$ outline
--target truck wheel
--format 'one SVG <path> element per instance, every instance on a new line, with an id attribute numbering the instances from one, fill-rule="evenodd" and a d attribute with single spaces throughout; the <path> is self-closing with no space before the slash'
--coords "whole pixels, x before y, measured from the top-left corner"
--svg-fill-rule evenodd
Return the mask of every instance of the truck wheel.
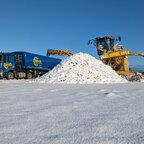
<path id="1" fill-rule="evenodd" d="M 27 75 L 27 79 L 32 79 L 33 78 L 33 74 L 30 72 L 28 72 Z"/>
<path id="2" fill-rule="evenodd" d="M 8 72 L 7 77 L 5 77 L 9 80 L 15 79 L 14 78 L 14 73 L 12 72 Z"/>

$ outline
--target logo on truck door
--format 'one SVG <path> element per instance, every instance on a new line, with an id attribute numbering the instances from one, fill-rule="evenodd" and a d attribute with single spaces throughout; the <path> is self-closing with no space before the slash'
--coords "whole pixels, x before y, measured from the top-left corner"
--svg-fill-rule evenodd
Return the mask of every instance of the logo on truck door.
<path id="1" fill-rule="evenodd" d="M 33 62 L 34 66 L 38 66 L 43 63 L 42 62 L 42 61 L 37 58 L 39 57 L 34 57 Z"/>
<path id="2" fill-rule="evenodd" d="M 5 64 L 4 62 L 4 68 L 7 69 L 11 66 L 12 66 L 12 63 L 10 63 L 6 62 Z"/>

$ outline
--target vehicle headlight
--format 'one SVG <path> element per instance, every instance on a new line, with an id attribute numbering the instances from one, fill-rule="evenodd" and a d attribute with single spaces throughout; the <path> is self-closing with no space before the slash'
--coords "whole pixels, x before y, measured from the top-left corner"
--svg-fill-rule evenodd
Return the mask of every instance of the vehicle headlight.
<path id="1" fill-rule="evenodd" d="M 3 71 L 4 70 L 0 69 L 0 78 L 3 78 Z"/>

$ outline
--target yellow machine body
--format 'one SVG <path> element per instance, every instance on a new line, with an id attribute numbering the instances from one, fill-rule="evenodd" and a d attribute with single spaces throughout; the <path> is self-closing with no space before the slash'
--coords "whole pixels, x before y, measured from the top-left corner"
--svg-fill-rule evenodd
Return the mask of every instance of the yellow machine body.
<path id="1" fill-rule="evenodd" d="M 128 56 L 132 56 L 130 55 L 139 56 L 144 56 L 144 53 L 133 53 L 129 50 L 117 50 L 116 48 L 116 44 L 113 49 L 115 51 L 110 51 L 101 55 L 100 56 L 101 60 L 106 64 L 110 66 L 115 70 L 116 70 L 117 73 L 123 75 L 135 75 L 135 72 L 132 72 L 129 67 L 129 63 L 127 55 Z"/>

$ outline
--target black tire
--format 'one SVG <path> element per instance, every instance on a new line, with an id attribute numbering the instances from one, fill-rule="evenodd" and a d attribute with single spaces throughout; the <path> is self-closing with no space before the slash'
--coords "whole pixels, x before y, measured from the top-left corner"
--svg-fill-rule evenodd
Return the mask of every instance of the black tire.
<path id="1" fill-rule="evenodd" d="M 28 72 L 27 75 L 27 79 L 32 79 L 33 78 L 33 74 L 30 72 Z"/>
<path id="2" fill-rule="evenodd" d="M 7 75 L 6 79 L 7 78 L 9 80 L 13 80 L 15 77 L 13 72 L 8 72 Z"/>

